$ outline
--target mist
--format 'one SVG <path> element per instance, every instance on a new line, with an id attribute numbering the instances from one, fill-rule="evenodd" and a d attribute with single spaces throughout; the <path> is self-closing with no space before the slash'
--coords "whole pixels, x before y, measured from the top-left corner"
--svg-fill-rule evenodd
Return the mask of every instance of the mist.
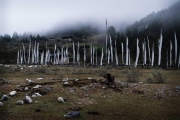
<path id="1" fill-rule="evenodd" d="M 1 18 L 0 24 L 1 28 L 0 29 L 0 34 L 4 34 L 6 33 L 12 35 L 15 31 L 22 35 L 25 32 L 30 32 L 37 33 L 46 34 L 50 32 L 54 32 L 59 30 L 62 31 L 66 29 L 75 28 L 81 26 L 79 25 L 88 24 L 94 26 L 101 30 L 105 30 L 106 26 L 106 18 L 107 20 L 108 26 L 114 26 L 118 31 L 125 29 L 126 26 L 140 19 L 153 12 L 156 12 L 169 7 L 173 4 L 179 0 L 119 0 L 106 0 L 108 1 L 100 0 L 93 1 L 91 0 L 78 0 L 74 1 L 70 0 L 32 0 L 28 1 L 20 0 L 1 0 L 0 9 L 1 13 L 0 20 Z"/>

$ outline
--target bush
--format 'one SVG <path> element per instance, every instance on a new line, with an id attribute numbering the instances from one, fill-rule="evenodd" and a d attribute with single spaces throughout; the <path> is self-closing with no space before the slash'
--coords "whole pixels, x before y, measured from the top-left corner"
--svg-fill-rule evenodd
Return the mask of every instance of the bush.
<path id="1" fill-rule="evenodd" d="M 36 67 L 35 68 L 35 72 L 40 73 L 47 73 L 46 67 L 44 66 L 38 66 Z"/>
<path id="2" fill-rule="evenodd" d="M 151 73 L 152 77 L 147 79 L 147 82 L 150 83 L 156 83 L 160 84 L 161 83 L 165 83 L 166 76 L 165 76 L 159 71 L 154 71 Z"/>
<path id="3" fill-rule="evenodd" d="M 150 78 L 148 78 L 147 81 L 149 83 L 153 83 L 153 80 Z"/>
<path id="4" fill-rule="evenodd" d="M 97 72 L 99 76 L 103 76 L 107 74 L 107 69 L 102 67 L 100 68 L 99 68 Z"/>
<path id="5" fill-rule="evenodd" d="M 123 74 L 125 74 L 126 80 L 126 82 L 135 83 L 137 83 L 139 79 L 139 77 L 141 73 L 140 73 L 139 69 L 133 68 L 132 68 L 129 70 L 125 69 L 127 70 L 123 71 Z"/>

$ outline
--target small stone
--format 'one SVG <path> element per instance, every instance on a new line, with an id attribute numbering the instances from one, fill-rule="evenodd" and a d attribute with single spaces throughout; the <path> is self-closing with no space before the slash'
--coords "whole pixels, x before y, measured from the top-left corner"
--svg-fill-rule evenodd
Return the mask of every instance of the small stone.
<path id="1" fill-rule="evenodd" d="M 16 91 L 12 91 L 8 94 L 11 96 L 13 96 L 17 94 L 17 92 Z"/>
<path id="2" fill-rule="evenodd" d="M 65 103 L 64 99 L 61 97 L 60 97 L 56 100 L 59 102 L 61 102 Z"/>
<path id="3" fill-rule="evenodd" d="M 46 92 L 49 92 L 51 88 L 47 86 L 44 86 L 44 90 L 42 91 Z"/>
<path id="4" fill-rule="evenodd" d="M 70 84 L 67 82 L 62 83 L 65 85 L 66 85 Z"/>
<path id="5" fill-rule="evenodd" d="M 70 92 L 72 93 L 76 91 L 75 90 L 74 88 L 70 88 Z"/>
<path id="6" fill-rule="evenodd" d="M 75 79 L 75 81 L 79 81 L 79 79 Z"/>
<path id="7" fill-rule="evenodd" d="M 43 78 L 37 78 L 37 80 L 43 80 Z"/>
<path id="8" fill-rule="evenodd" d="M 34 85 L 35 84 L 34 81 L 27 79 L 26 80 L 29 85 Z"/>
<path id="9" fill-rule="evenodd" d="M 76 118 L 80 116 L 80 112 L 78 111 L 72 111 L 67 113 L 63 116 L 66 118 Z"/>
<path id="10" fill-rule="evenodd" d="M 24 101 L 22 100 L 18 100 L 16 103 L 16 105 L 23 105 L 24 103 Z"/>
<path id="11" fill-rule="evenodd" d="M 4 101 L 4 100 L 8 100 L 8 96 L 7 95 L 3 95 L 1 100 Z"/>
<path id="12" fill-rule="evenodd" d="M 27 91 L 30 89 L 27 87 L 25 87 L 24 90 Z"/>
<path id="13" fill-rule="evenodd" d="M 36 93 L 31 96 L 33 97 L 42 97 L 42 95 L 38 93 Z"/>
<path id="14" fill-rule="evenodd" d="M 16 85 L 16 87 L 20 87 L 20 85 Z"/>
<path id="15" fill-rule="evenodd" d="M 31 104 L 33 102 L 31 98 L 29 96 L 25 96 L 24 103 Z"/>
<path id="16" fill-rule="evenodd" d="M 68 78 L 63 78 L 63 82 L 68 82 Z"/>
<path id="17" fill-rule="evenodd" d="M 37 85 L 32 88 L 36 89 L 41 88 L 43 86 L 39 85 Z"/>
<path id="18" fill-rule="evenodd" d="M 176 92 L 180 92 L 180 86 L 176 86 L 175 89 Z"/>
<path id="19" fill-rule="evenodd" d="M 0 104 L 0 106 L 3 106 L 4 105 L 1 101 Z"/>
<path id="20" fill-rule="evenodd" d="M 106 89 L 106 87 L 104 86 L 101 88 Z"/>

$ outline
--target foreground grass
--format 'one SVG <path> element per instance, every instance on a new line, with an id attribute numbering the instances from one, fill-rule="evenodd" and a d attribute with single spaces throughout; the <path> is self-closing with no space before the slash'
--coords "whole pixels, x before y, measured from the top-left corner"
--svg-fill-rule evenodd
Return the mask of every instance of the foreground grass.
<path id="1" fill-rule="evenodd" d="M 115 91 L 112 89 L 102 89 L 102 86 L 90 87 L 90 85 L 87 85 L 88 91 L 83 91 L 81 87 L 73 86 L 75 87 L 63 87 L 60 82 L 50 85 L 46 85 L 53 88 L 48 94 L 42 97 L 38 98 L 33 98 L 33 104 L 15 105 L 16 101 L 24 98 L 25 94 L 30 92 L 19 92 L 15 97 L 10 97 L 8 101 L 3 101 L 4 105 L 3 107 L 0 107 L 0 115 L 1 119 L 8 120 L 12 120 L 16 119 L 23 120 L 35 120 L 39 119 L 48 120 L 64 119 L 63 115 L 68 112 L 74 109 L 78 109 L 80 111 L 81 115 L 79 119 L 100 119 L 107 120 L 111 119 L 130 120 L 143 120 L 141 119 L 150 120 L 180 120 L 180 93 L 175 92 L 173 88 L 176 86 L 180 85 L 179 76 L 179 71 L 171 71 L 161 70 L 162 74 L 166 76 L 166 80 L 165 84 L 147 84 L 146 80 L 150 77 L 150 73 L 155 70 L 146 70 L 140 69 L 141 74 L 138 80 L 144 82 L 144 84 L 130 83 L 128 88 L 123 88 L 122 91 Z M 9 84 L 4 84 L 0 86 L 1 97 L 3 94 L 7 94 L 18 86 L 15 85 L 26 85 L 25 79 L 30 79 L 40 83 L 46 81 L 52 81 L 61 80 L 68 77 L 69 79 L 84 78 L 91 77 L 96 79 L 101 78 L 103 74 L 110 73 L 115 76 L 115 81 L 125 81 L 126 79 L 124 73 L 125 69 L 95 68 L 80 68 L 66 67 L 68 68 L 60 67 L 49 67 L 40 69 L 23 67 L 25 68 L 19 72 L 11 70 L 0 74 L 0 78 L 4 78 L 11 81 Z M 67 99 L 66 103 L 60 103 L 55 100 L 61 96 Z M 162 88 L 165 88 L 163 95 L 159 93 L 161 96 L 155 96 L 154 90 L 161 91 Z M 146 94 L 136 94 L 131 91 L 135 89 L 138 90 L 144 90 Z M 88 112 L 95 112 L 100 114 L 96 115 L 88 114 Z M 69 92 L 70 88 L 74 88 L 76 90 L 73 92 Z M 38 77 L 43 77 L 43 80 L 37 80 Z M 37 112 L 38 109 L 41 112 Z"/>

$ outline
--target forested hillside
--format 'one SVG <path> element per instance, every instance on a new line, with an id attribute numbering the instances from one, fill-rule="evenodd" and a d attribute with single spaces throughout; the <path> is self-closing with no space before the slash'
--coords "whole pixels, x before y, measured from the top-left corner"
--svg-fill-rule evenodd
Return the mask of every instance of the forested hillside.
<path id="1" fill-rule="evenodd" d="M 124 42 L 125 44 L 126 36 L 127 36 L 129 40 L 129 47 L 131 50 L 131 55 L 134 61 L 136 54 L 136 42 L 137 38 L 138 38 L 140 42 L 139 44 L 140 50 L 142 45 L 141 46 L 143 40 L 147 41 L 147 37 L 148 37 L 150 45 L 150 48 L 154 42 L 155 52 L 155 56 L 158 56 L 158 40 L 160 37 L 161 29 L 162 31 L 163 38 L 162 49 L 162 63 L 165 63 L 166 61 L 166 50 L 170 51 L 169 50 L 170 46 L 170 40 L 172 40 L 172 44 L 173 46 L 172 50 L 174 53 L 174 33 L 176 32 L 178 48 L 178 52 L 180 49 L 180 41 L 179 43 L 180 35 L 180 2 L 178 2 L 175 4 L 168 9 L 164 9 L 158 12 L 157 13 L 153 12 L 140 20 L 141 21 L 137 21 L 133 24 L 128 26 L 126 29 L 125 33 L 117 33 L 117 42 L 119 46 L 118 48 L 120 49 L 121 44 L 119 43 Z M 157 57 L 155 57 L 155 63 L 157 63 Z M 172 54 L 173 59 L 174 58 L 174 54 Z"/>

